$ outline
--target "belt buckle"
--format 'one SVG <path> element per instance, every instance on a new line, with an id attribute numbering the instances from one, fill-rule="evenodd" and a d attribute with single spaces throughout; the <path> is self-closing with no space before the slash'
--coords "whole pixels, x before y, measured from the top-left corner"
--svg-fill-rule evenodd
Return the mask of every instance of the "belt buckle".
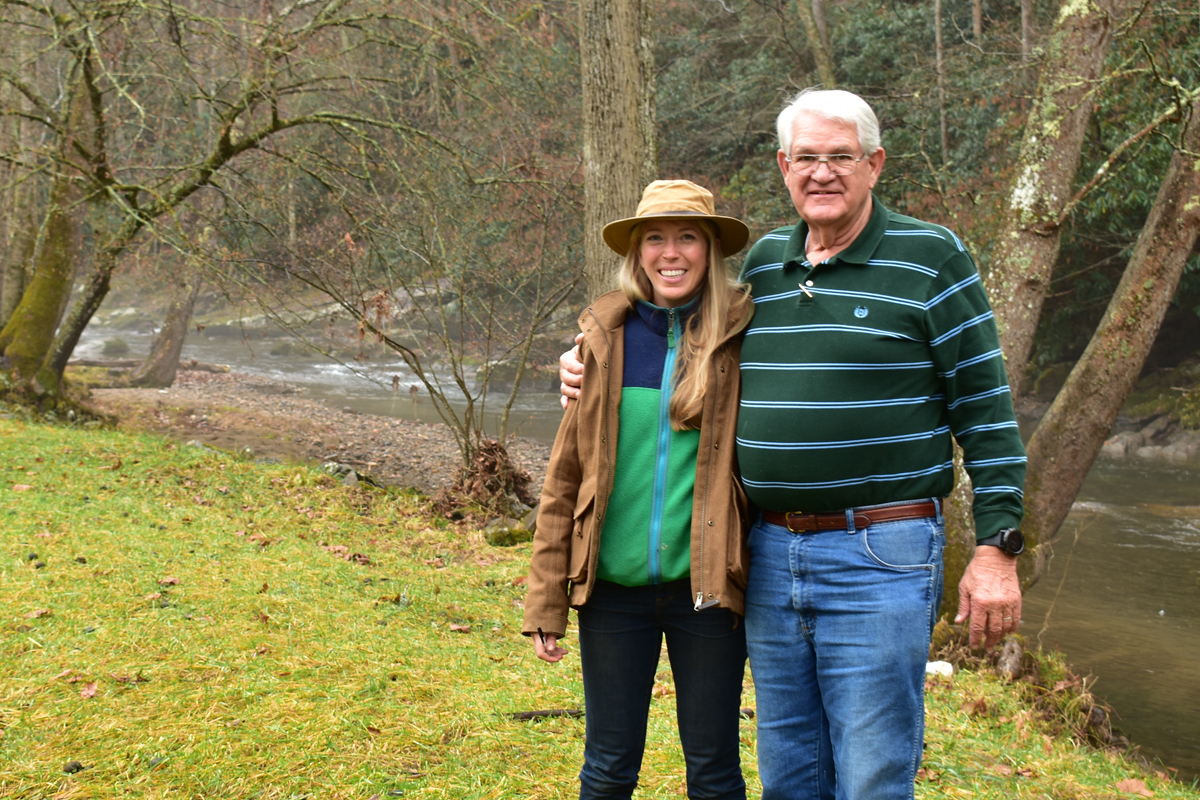
<path id="1" fill-rule="evenodd" d="M 816 524 L 815 515 L 798 512 L 784 512 L 785 525 L 789 531 L 795 533 L 805 533 L 810 531 L 810 528 L 806 527 L 795 528 L 792 524 L 792 518 L 796 517 L 802 520 L 806 519 L 812 523 L 812 530 L 816 530 Z M 800 524 L 804 525 L 806 523 L 802 522 Z"/>

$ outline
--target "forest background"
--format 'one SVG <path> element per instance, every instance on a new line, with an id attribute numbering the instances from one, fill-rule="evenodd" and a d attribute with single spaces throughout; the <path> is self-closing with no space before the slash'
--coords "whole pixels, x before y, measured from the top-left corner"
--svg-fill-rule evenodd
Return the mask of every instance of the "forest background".
<path id="1" fill-rule="evenodd" d="M 1193 252 L 1200 213 L 1196 111 L 1200 17 L 1195 9 L 1158 2 L 951 2 L 659 0 L 596 2 L 301 0 L 292 4 L 101 0 L 86 4 L 0 1 L 0 239 L 4 269 L 0 311 L 3 391 L 44 409 L 71 402 L 61 380 L 73 347 L 115 284 L 158 287 L 170 300 L 155 351 L 132 380 L 169 382 L 196 301 L 205 285 L 226 299 L 248 303 L 318 347 L 321 332 L 348 324 L 362 343 L 386 346 L 403 356 L 454 429 L 467 465 L 485 437 L 507 431 L 483 431 L 481 409 L 491 368 L 513 367 L 508 409 L 526 368 L 550 365 L 583 302 L 606 282 L 594 246 L 595 220 L 627 213 L 625 198 L 649 177 L 687 177 L 714 189 L 721 211 L 746 218 L 756 236 L 795 218 L 775 165 L 774 117 L 786 96 L 814 83 L 851 89 L 869 99 L 881 119 L 888 162 L 877 194 L 891 209 L 948 225 L 962 236 L 981 267 L 997 314 L 1015 397 L 1045 373 L 1078 360 L 1031 442 L 1026 529 L 1037 556 L 1024 568 L 1035 581 L 1052 538 L 1139 373 L 1191 357 L 1200 327 L 1200 277 Z M 1167 409 L 1196 425 L 1198 395 L 1183 391 Z M 960 512 L 954 536 L 969 553 L 970 519 Z M 625 77 L 604 72 L 629 54 Z M 622 126 L 636 129 L 628 145 L 618 141 Z"/>

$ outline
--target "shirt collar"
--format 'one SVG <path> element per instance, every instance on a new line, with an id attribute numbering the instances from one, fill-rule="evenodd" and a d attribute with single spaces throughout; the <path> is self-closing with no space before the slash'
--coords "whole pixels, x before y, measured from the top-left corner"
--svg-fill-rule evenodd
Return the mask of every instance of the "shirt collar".
<path id="1" fill-rule="evenodd" d="M 670 309 L 658 306 L 648 301 L 639 300 L 637 304 L 637 311 L 650 329 L 659 335 L 666 336 L 669 318 L 669 311 L 674 310 L 681 322 L 686 325 L 686 321 L 699 307 L 700 294 L 698 294 L 686 304 Z"/>
<path id="2" fill-rule="evenodd" d="M 886 231 L 889 211 L 872 192 L 872 212 L 867 224 L 850 245 L 844 250 L 832 257 L 831 261 L 865 265 L 876 250 Z M 784 248 L 782 263 L 785 268 L 792 264 L 802 264 L 807 260 L 806 245 L 809 228 L 802 218 L 795 226 Z"/>

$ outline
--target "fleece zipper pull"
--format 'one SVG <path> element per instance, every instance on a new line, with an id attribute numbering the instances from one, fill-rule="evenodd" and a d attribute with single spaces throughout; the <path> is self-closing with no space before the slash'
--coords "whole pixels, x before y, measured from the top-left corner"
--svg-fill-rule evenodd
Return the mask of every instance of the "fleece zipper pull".
<path id="1" fill-rule="evenodd" d="M 668 349 L 675 349 L 675 309 L 673 308 L 668 309 L 668 323 L 667 339 Z"/>

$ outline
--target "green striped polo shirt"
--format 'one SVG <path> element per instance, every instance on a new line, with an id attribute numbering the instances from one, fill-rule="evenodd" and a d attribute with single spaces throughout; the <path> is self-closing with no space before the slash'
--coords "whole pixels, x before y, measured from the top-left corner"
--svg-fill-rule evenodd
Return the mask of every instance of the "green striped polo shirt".
<path id="1" fill-rule="evenodd" d="M 738 457 L 746 493 L 758 507 L 775 511 L 830 512 L 846 508 L 947 495 L 953 489 L 952 436 L 962 445 L 975 492 L 974 509 L 978 538 L 1020 524 L 1026 456 L 1015 419 L 993 315 L 975 265 L 960 240 L 948 229 L 890 212 L 875 198 L 869 223 L 848 249 L 815 266 L 806 257 L 807 224 L 779 228 L 758 240 L 746 258 L 742 277 L 752 288 L 756 308 L 741 349 L 742 396 L 738 420 Z"/>

